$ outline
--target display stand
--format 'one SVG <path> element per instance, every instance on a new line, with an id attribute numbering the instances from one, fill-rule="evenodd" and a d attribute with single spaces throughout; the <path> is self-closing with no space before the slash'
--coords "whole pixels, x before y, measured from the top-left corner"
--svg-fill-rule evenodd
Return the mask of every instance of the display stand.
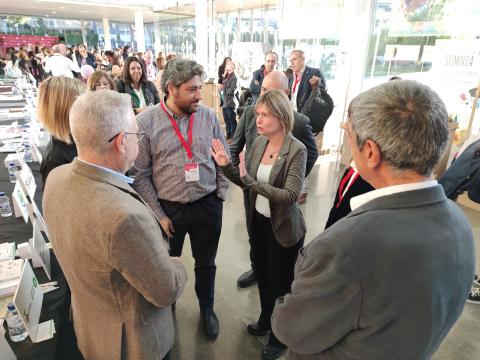
<path id="1" fill-rule="evenodd" d="M 476 92 L 475 97 L 472 106 L 472 108 L 469 123 L 467 131 L 467 134 L 466 139 L 470 138 L 472 129 L 473 122 L 476 110 L 476 106 L 479 98 L 480 92 L 480 80 L 478 83 Z"/>

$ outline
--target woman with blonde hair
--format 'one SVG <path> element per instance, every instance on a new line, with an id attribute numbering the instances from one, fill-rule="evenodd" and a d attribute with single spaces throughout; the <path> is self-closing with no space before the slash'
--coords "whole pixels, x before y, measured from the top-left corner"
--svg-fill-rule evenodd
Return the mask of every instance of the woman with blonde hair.
<path id="1" fill-rule="evenodd" d="M 50 77 L 43 81 L 39 88 L 37 114 L 38 118 L 50 135 L 50 141 L 47 147 L 42 161 L 40 170 L 42 175 L 43 187 L 51 170 L 58 166 L 69 163 L 77 156 L 77 151 L 76 146 L 71 136 L 69 121 L 69 114 L 71 106 L 77 97 L 84 92 L 85 86 L 79 81 L 75 79 L 60 76 L 58 77 Z"/>
<path id="2" fill-rule="evenodd" d="M 270 320 L 276 299 L 290 292 L 294 276 L 294 267 L 299 250 L 303 246 L 306 229 L 305 222 L 297 201 L 304 181 L 307 155 L 305 146 L 291 135 L 294 119 L 291 104 L 285 93 L 279 90 L 270 90 L 260 96 L 255 107 L 257 130 L 259 134 L 245 158 L 241 153 L 239 168 L 234 167 L 220 140 L 214 139 L 212 145 L 212 155 L 224 173 L 233 183 L 248 190 L 247 210 L 247 228 L 251 238 L 251 258 L 257 277 L 261 306 L 261 313 L 258 321 L 247 326 L 247 330 L 251 335 L 260 336 L 270 333 L 269 339 L 262 352 L 262 359 L 277 359 L 286 351 L 286 347 L 277 339 L 271 330 Z"/>
<path id="3" fill-rule="evenodd" d="M 87 83 L 87 91 L 96 91 L 105 89 L 108 90 L 116 90 L 115 84 L 112 78 L 108 74 L 108 73 L 102 70 L 97 70 L 89 76 Z"/>

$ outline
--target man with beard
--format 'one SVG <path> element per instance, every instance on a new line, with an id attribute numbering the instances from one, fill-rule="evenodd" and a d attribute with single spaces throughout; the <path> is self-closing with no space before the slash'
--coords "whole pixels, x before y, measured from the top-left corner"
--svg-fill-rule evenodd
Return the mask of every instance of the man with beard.
<path id="1" fill-rule="evenodd" d="M 213 340 L 218 336 L 218 320 L 213 310 L 215 277 L 216 272 L 215 259 L 221 230 L 223 203 L 228 183 L 227 179 L 213 160 L 210 154 L 212 139 L 219 139 L 223 142 L 224 148 L 228 148 L 218 120 L 213 110 L 200 104 L 202 83 L 205 75 L 202 66 L 191 60 L 178 59 L 168 62 L 162 76 L 162 89 L 166 96 L 166 102 L 148 108 L 137 117 L 139 128 L 146 135 L 139 144 L 139 154 L 134 165 L 135 179 L 134 188 L 150 206 L 159 219 L 164 233 L 170 240 L 171 256 L 181 256 L 185 235 L 189 234 L 192 252 L 195 262 L 195 289 L 199 302 L 204 330 L 207 337 Z"/>

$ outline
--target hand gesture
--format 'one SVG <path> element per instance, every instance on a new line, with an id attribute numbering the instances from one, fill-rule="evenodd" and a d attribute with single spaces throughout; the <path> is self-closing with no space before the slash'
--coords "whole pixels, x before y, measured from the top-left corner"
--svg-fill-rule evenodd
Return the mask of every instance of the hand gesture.
<path id="1" fill-rule="evenodd" d="M 165 217 L 159 220 L 161 226 L 164 231 L 167 235 L 169 239 L 173 238 L 174 229 L 173 224 L 169 218 L 165 216 Z"/>
<path id="2" fill-rule="evenodd" d="M 212 148 L 210 152 L 216 163 L 220 166 L 225 166 L 229 164 L 230 163 L 230 159 L 224 147 L 222 142 L 218 139 L 213 139 L 212 142 Z"/>
<path id="3" fill-rule="evenodd" d="M 239 167 L 240 177 L 246 176 L 247 174 L 245 162 L 245 153 L 242 151 L 239 155 Z"/>
<path id="4" fill-rule="evenodd" d="M 315 76 L 311 76 L 313 77 L 309 80 L 309 82 L 312 88 L 314 88 L 318 87 L 319 83 L 319 77 Z"/>

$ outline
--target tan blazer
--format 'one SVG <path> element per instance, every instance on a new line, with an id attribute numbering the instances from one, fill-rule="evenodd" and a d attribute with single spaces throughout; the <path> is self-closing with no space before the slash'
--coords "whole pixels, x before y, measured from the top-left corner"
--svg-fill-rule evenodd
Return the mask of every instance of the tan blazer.
<path id="1" fill-rule="evenodd" d="M 173 345 L 174 335 L 171 305 L 182 294 L 187 278 L 185 270 L 181 263 L 170 259 L 167 244 L 163 239 L 158 221 L 137 193 L 127 183 L 105 170 L 85 163 L 75 158 L 71 164 L 58 167 L 51 172 L 46 183 L 43 201 L 44 214 L 54 250 L 71 289 L 74 325 L 79 347 L 85 359 L 91 360 L 146 359 L 162 359 Z"/>
<path id="2" fill-rule="evenodd" d="M 305 222 L 297 201 L 302 188 L 305 175 L 306 159 L 306 147 L 289 133 L 285 138 L 276 160 L 272 167 L 268 184 L 257 182 L 256 175 L 262 158 L 268 143 L 268 137 L 260 136 L 256 138 L 245 160 L 246 164 L 247 175 L 240 178 L 238 169 L 231 164 L 221 168 L 225 175 L 233 182 L 241 187 L 246 187 L 249 191 L 249 209 L 247 213 L 247 224 L 250 234 L 253 226 L 252 222 L 258 193 L 269 200 L 273 233 L 279 244 L 284 247 L 290 247 L 296 244 L 306 233 Z"/>

